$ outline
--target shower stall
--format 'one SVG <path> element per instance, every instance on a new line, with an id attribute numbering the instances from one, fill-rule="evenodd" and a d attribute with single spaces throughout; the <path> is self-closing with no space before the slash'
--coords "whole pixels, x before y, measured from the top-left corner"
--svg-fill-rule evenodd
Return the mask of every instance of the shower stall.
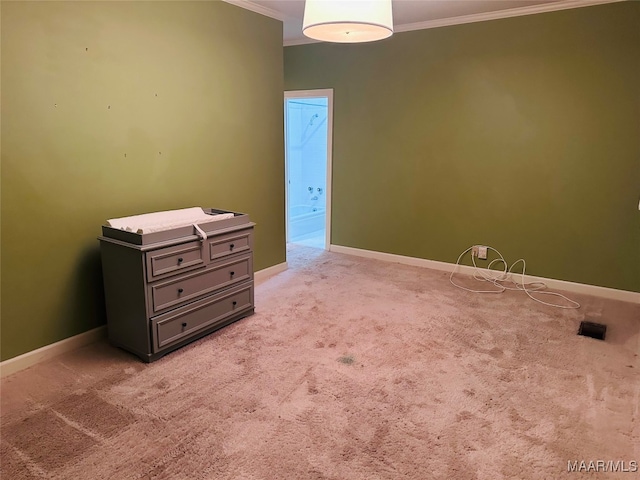
<path id="1" fill-rule="evenodd" d="M 330 108 L 328 96 L 290 96 L 297 92 L 286 92 L 285 97 L 286 166 L 287 202 L 287 242 L 296 243 L 319 248 L 326 248 L 327 242 L 328 173 Z"/>

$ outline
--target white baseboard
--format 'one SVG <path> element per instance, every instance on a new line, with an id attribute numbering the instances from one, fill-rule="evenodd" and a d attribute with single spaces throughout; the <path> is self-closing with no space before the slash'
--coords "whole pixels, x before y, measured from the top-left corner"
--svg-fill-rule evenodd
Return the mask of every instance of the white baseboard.
<path id="1" fill-rule="evenodd" d="M 98 341 L 106 337 L 106 325 L 105 325 L 60 341 L 26 353 L 10 359 L 0 362 L 0 378 L 2 378 L 59 355 L 82 347 Z M 258 271 L 254 275 L 254 282 L 258 284 L 279 273 L 286 270 L 288 267 L 286 262 Z"/>
<path id="2" fill-rule="evenodd" d="M 254 280 L 255 286 L 263 282 L 269 278 L 288 269 L 288 265 L 286 261 L 261 270 L 254 273 Z"/>
<path id="3" fill-rule="evenodd" d="M 526 275 L 525 282 L 544 282 L 549 288 L 562 290 L 567 292 L 571 292 L 634 303 L 640 303 L 640 293 L 566 281 Z M 455 264 L 387 253 L 367 250 L 331 244 L 329 250 L 333 252 L 375 259 L 384 261 L 428 268 L 448 272 L 452 272 L 456 266 Z M 474 268 L 469 266 L 459 265 L 459 272 L 465 274 L 473 274 Z"/>
<path id="4" fill-rule="evenodd" d="M 98 341 L 106 337 L 106 326 L 101 326 L 88 331 L 26 353 L 4 361 L 0 363 L 0 379 L 46 360 L 50 359 L 59 355 L 82 347 Z"/>
<path id="5" fill-rule="evenodd" d="M 90 344 L 100 340 L 106 337 L 106 325 L 91 330 L 43 347 L 7 360 L 0 362 L 0 379 L 46 360 Z M 541 281 L 551 288 L 572 292 L 634 303 L 640 303 L 640 293 L 546 278 L 526 275 L 524 279 L 528 282 Z M 379 252 L 331 244 L 329 250 L 333 252 L 421 267 L 448 272 L 452 272 L 456 266 L 455 264 L 387 253 Z M 255 272 L 254 279 L 256 285 L 279 273 L 288 269 L 287 261 Z M 461 265 L 459 269 L 460 273 L 467 274 L 473 274 L 473 267 Z"/>

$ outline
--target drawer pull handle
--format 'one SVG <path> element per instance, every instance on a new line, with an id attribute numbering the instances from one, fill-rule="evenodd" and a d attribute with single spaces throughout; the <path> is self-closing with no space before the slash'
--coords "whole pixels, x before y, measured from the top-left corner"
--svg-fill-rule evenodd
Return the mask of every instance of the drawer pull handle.
<path id="1" fill-rule="evenodd" d="M 183 322 L 182 325 L 183 329 L 185 327 L 187 327 L 187 323 L 185 322 Z"/>
<path id="2" fill-rule="evenodd" d="M 235 272 L 234 271 L 230 271 L 230 276 L 234 276 Z"/>
<path id="3" fill-rule="evenodd" d="M 233 249 L 235 246 L 232 242 L 229 246 L 230 250 L 234 250 Z"/>
<path id="4" fill-rule="evenodd" d="M 178 263 L 179 264 L 183 262 L 183 258 L 181 257 L 180 257 L 177 259 Z"/>
<path id="5" fill-rule="evenodd" d="M 178 291 L 179 294 L 183 293 L 184 289 L 183 291 L 183 288 L 179 288 Z"/>
<path id="6" fill-rule="evenodd" d="M 234 307 L 237 305 L 237 301 L 233 301 L 232 304 Z"/>

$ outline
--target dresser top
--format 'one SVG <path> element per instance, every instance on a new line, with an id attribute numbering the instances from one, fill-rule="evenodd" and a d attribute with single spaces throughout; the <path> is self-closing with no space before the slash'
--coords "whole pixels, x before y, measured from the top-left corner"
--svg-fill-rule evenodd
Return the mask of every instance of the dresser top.
<path id="1" fill-rule="evenodd" d="M 198 228 L 193 225 L 184 226 L 148 233 L 140 233 L 123 230 L 106 225 L 102 225 L 102 236 L 97 238 L 101 241 L 105 241 L 131 247 L 140 250 L 148 250 L 204 238 L 202 232 L 207 236 L 211 236 L 251 227 L 255 225 L 249 218 L 248 214 L 214 209 L 203 209 L 208 214 L 213 216 L 210 222 L 200 222 L 196 224 Z M 227 214 L 223 220 L 214 220 L 213 215 Z M 234 215 L 228 218 L 228 214 Z"/>

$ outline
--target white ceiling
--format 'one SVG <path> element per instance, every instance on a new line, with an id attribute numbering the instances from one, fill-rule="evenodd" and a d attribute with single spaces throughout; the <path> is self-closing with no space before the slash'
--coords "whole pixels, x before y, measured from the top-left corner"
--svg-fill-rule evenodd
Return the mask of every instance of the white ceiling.
<path id="1" fill-rule="evenodd" d="M 624 0 L 392 0 L 394 30 L 398 32 L 480 21 L 546 12 L 550 11 L 581 7 Z M 304 0 L 224 0 L 230 3 L 283 21 L 283 42 L 284 46 L 316 42 L 302 35 L 302 21 L 304 10 Z"/>

